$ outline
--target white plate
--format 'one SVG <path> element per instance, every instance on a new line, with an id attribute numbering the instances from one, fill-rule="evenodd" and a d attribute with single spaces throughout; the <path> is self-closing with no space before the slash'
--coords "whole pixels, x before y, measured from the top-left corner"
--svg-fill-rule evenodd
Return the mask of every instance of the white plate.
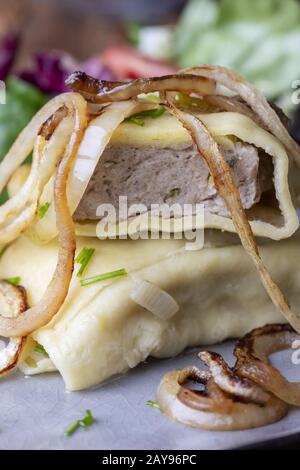
<path id="1" fill-rule="evenodd" d="M 146 405 L 147 399 L 155 400 L 156 387 L 164 373 L 174 368 L 179 368 L 192 364 L 201 365 L 195 353 L 202 348 L 190 351 L 176 358 L 167 360 L 153 360 L 141 365 L 126 375 L 114 379 L 98 388 L 81 392 L 66 393 L 61 377 L 55 373 L 26 378 L 19 373 L 13 373 L 0 380 L 1 404 L 0 435 L 0 449 L 121 449 L 142 449 L 147 450 L 178 449 L 227 449 L 288 435 L 295 434 L 300 431 L 300 409 L 291 409 L 287 417 L 278 423 L 249 431 L 229 432 L 215 432 L 192 429 L 171 421 L 161 414 L 159 410 Z M 272 356 L 273 363 L 290 379 L 300 381 L 300 366 L 293 365 L 291 360 L 292 350 Z M 91 409 L 97 421 L 88 430 L 80 429 L 70 437 L 63 436 L 65 429 L 76 420 L 85 416 L 85 409 Z M 207 348 L 219 352 L 232 364 L 232 342 Z"/>

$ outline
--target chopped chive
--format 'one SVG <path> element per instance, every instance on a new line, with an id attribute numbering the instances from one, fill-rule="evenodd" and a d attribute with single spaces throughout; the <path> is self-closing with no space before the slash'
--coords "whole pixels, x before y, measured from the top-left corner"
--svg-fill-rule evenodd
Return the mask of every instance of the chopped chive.
<path id="1" fill-rule="evenodd" d="M 37 343 L 34 349 L 34 351 L 46 357 L 49 357 L 48 353 L 46 351 L 42 345 L 38 343 Z"/>
<path id="2" fill-rule="evenodd" d="M 41 220 L 44 217 L 48 210 L 50 206 L 50 204 L 51 203 L 47 202 L 46 203 L 39 207 L 38 214 L 38 216 Z"/>
<path id="3" fill-rule="evenodd" d="M 80 424 L 80 420 L 75 421 L 65 432 L 66 437 L 67 436 L 71 436 L 75 431 L 76 430 L 79 428 Z"/>
<path id="4" fill-rule="evenodd" d="M 165 112 L 165 108 L 162 106 L 159 107 L 154 109 L 143 111 L 137 115 L 139 116 L 146 117 L 150 117 L 154 119 L 159 117 Z"/>
<path id="5" fill-rule="evenodd" d="M 88 264 L 91 258 L 95 252 L 95 249 L 93 248 L 83 248 L 75 259 L 76 263 L 81 265 L 80 269 L 78 271 L 77 275 L 78 277 L 82 276 L 82 275 Z"/>
<path id="6" fill-rule="evenodd" d="M 160 408 L 160 406 L 158 402 L 155 402 L 151 400 L 149 400 L 145 403 L 147 404 L 145 405 L 156 408 Z"/>
<path id="7" fill-rule="evenodd" d="M 134 115 L 132 116 L 131 116 L 125 119 L 125 120 L 133 123 L 142 127 L 146 124 L 145 123 L 144 120 L 139 117 L 139 115 Z"/>
<path id="8" fill-rule="evenodd" d="M 144 126 L 145 124 L 144 120 L 142 118 L 146 117 L 150 117 L 154 119 L 159 117 L 165 112 L 165 108 L 161 106 L 157 108 L 149 110 L 144 111 L 131 116 L 124 120 L 129 121 L 134 123 L 140 126 Z"/>
<path id="9" fill-rule="evenodd" d="M 65 435 L 67 436 L 71 436 L 79 427 L 84 427 L 82 428 L 87 429 L 95 420 L 93 416 L 92 415 L 91 410 L 86 410 L 86 416 L 82 419 L 77 420 L 65 431 Z"/>
<path id="10" fill-rule="evenodd" d="M 121 276 L 127 275 L 127 271 L 123 268 L 118 270 L 91 277 L 80 281 L 81 286 L 86 286 L 95 283 Z"/>
<path id="11" fill-rule="evenodd" d="M 81 426 L 86 429 L 89 426 L 95 421 L 94 417 L 92 415 L 91 410 L 86 410 L 86 417 L 81 420 L 80 421 L 80 426 Z"/>
<path id="12" fill-rule="evenodd" d="M 16 286 L 20 284 L 21 280 L 22 279 L 18 276 L 16 277 L 9 278 L 3 279 L 7 282 L 11 284 Z"/>

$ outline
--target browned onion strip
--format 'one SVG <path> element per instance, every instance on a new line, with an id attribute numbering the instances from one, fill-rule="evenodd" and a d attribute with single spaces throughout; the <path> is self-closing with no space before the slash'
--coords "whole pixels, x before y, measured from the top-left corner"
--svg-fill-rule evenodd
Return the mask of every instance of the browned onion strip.
<path id="1" fill-rule="evenodd" d="M 291 348 L 293 342 L 300 337 L 289 325 L 267 325 L 266 327 L 255 329 L 240 340 L 234 350 L 234 354 L 237 358 L 235 369 L 237 374 L 241 376 L 250 379 L 275 395 L 282 400 L 291 405 L 300 406 L 300 382 L 296 383 L 290 382 L 274 367 L 268 363 L 268 356 L 274 352 Z"/>
<path id="2" fill-rule="evenodd" d="M 0 218 L 3 217 L 2 223 L 0 227 L 0 244 L 9 244 L 19 236 L 23 232 L 27 229 L 34 220 L 36 216 L 39 198 L 38 191 L 39 166 L 45 146 L 45 140 L 38 136 L 34 150 L 33 159 L 33 163 L 29 177 L 24 185 L 19 192 L 0 207 Z M 28 197 L 30 201 L 26 201 Z"/>
<path id="3" fill-rule="evenodd" d="M 63 105 L 42 125 L 34 146 L 33 161 L 28 178 L 20 190 L 0 207 L 0 244 L 7 244 L 13 241 L 33 223 L 36 217 L 39 201 L 45 185 L 56 168 L 58 164 L 61 152 L 64 150 L 67 144 L 56 140 L 57 136 L 54 137 L 56 149 L 56 155 L 53 154 L 53 147 L 50 153 L 47 144 L 56 129 L 61 132 L 60 124 L 63 124 L 63 129 L 70 126 L 64 126 L 67 122 L 72 125 L 71 117 L 66 119 L 69 112 L 67 107 Z"/>
<path id="4" fill-rule="evenodd" d="M 27 298 L 25 289 L 21 286 L 16 286 L 11 284 L 4 280 L 0 280 L 0 293 L 3 298 L 4 302 L 1 306 L 4 311 L 2 311 L 2 315 L 4 315 L 8 318 L 16 318 L 27 309 Z M 0 376 L 1 376 L 13 369 L 16 366 L 25 343 L 26 339 L 25 337 L 16 337 L 14 338 L 10 338 L 6 347 L 0 350 Z"/>
<path id="5" fill-rule="evenodd" d="M 89 76 L 82 72 L 74 72 L 66 81 L 66 85 L 83 96 L 88 101 L 94 103 L 105 103 L 113 101 L 124 101 L 143 93 L 148 93 L 162 91 L 181 91 L 197 93 L 202 96 L 209 94 L 213 94 L 215 90 L 215 85 L 213 81 L 208 79 L 199 79 L 200 77 L 194 77 L 188 74 L 184 75 L 168 75 L 160 77 L 148 78 L 142 78 L 126 82 L 119 83 L 97 80 Z"/>
<path id="6" fill-rule="evenodd" d="M 33 118 L 20 134 L 0 164 L 0 193 L 4 189 L 13 173 L 32 151 L 36 137 L 43 123 L 56 112 L 58 108 L 65 105 L 71 108 L 74 96 L 69 93 L 65 93 L 55 97 L 42 108 Z"/>
<path id="7" fill-rule="evenodd" d="M 299 146 L 290 135 L 288 131 L 283 124 L 275 111 L 271 107 L 262 93 L 237 73 L 224 67 L 212 65 L 203 65 L 184 69 L 179 72 L 189 74 L 196 75 L 210 79 L 226 87 L 230 90 L 236 93 L 248 104 L 261 120 L 266 128 L 275 136 L 277 137 L 291 154 L 299 166 L 300 164 L 300 148 Z"/>
<path id="8" fill-rule="evenodd" d="M 62 105 L 62 106 L 58 108 L 56 112 L 49 117 L 41 126 L 39 132 L 37 133 L 47 141 L 51 138 L 54 132 L 62 120 L 63 119 L 68 116 L 68 108 L 66 105 Z"/>
<path id="9" fill-rule="evenodd" d="M 208 351 L 202 351 L 197 356 L 208 366 L 214 381 L 222 390 L 237 397 L 242 401 L 254 403 L 261 405 L 266 404 L 270 396 L 270 395 L 251 381 L 243 377 L 239 377 L 235 371 L 229 367 L 222 357 L 222 356 L 216 353 Z"/>
<path id="10" fill-rule="evenodd" d="M 75 126 L 67 149 L 60 162 L 55 180 L 54 189 L 54 196 L 56 215 L 56 221 L 59 234 L 59 248 L 57 265 L 51 281 L 46 290 L 44 295 L 37 305 L 27 310 L 21 315 L 16 318 L 6 318 L 0 315 L 0 335 L 5 337 L 18 336 L 24 336 L 48 323 L 57 312 L 63 303 L 67 295 L 74 267 L 74 257 L 76 245 L 75 232 L 73 221 L 68 206 L 66 191 L 67 181 L 71 167 L 78 150 L 87 123 L 86 114 L 86 103 L 80 95 L 74 94 L 71 98 L 73 105 L 74 120 Z"/>
<path id="11" fill-rule="evenodd" d="M 291 309 L 282 292 L 273 280 L 260 257 L 256 243 L 248 220 L 242 205 L 239 192 L 231 174 L 230 169 L 223 155 L 218 146 L 200 119 L 188 113 L 186 113 L 176 108 L 167 97 L 169 110 L 182 124 L 189 132 L 198 149 L 199 153 L 205 160 L 207 164 L 214 181 L 215 186 L 225 203 L 231 214 L 231 217 L 242 244 L 252 260 L 259 274 L 263 284 L 273 303 L 295 329 L 300 332 L 300 317 Z"/>
<path id="12" fill-rule="evenodd" d="M 259 125 L 260 127 L 264 127 L 262 121 L 256 113 L 243 102 L 242 102 L 238 96 L 229 97 L 224 95 L 210 95 L 204 98 L 209 104 L 216 107 L 222 111 L 233 112 L 239 113 L 244 115 L 248 117 Z"/>
<path id="13" fill-rule="evenodd" d="M 214 383 L 212 379 L 204 380 L 200 370 L 198 373 L 193 367 L 168 373 L 164 376 L 158 388 L 157 395 L 157 399 L 160 406 L 160 410 L 169 417 L 183 424 L 198 428 L 212 430 L 239 430 L 253 428 L 273 423 L 279 420 L 285 416 L 287 412 L 287 406 L 284 402 L 271 395 L 265 406 L 259 406 L 255 404 L 251 404 L 241 403 L 224 392 Z M 183 386 L 189 380 L 197 381 L 201 383 L 205 383 L 205 388 L 204 392 L 198 392 L 189 390 Z"/>

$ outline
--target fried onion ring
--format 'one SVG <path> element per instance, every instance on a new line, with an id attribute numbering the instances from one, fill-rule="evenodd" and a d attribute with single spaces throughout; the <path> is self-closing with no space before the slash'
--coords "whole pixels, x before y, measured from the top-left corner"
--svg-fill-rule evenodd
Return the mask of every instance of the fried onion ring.
<path id="1" fill-rule="evenodd" d="M 300 406 L 300 382 L 296 383 L 290 382 L 274 367 L 270 365 L 268 359 L 270 355 L 275 352 L 291 348 L 293 342 L 300 339 L 300 335 L 295 332 L 289 324 L 275 324 L 273 325 L 267 325 L 261 328 L 257 328 L 239 340 L 234 350 L 234 354 L 237 360 L 234 370 L 239 376 L 248 378 L 290 405 Z"/>
<path id="2" fill-rule="evenodd" d="M 127 82 L 109 82 L 95 79 L 87 75 L 83 72 L 74 72 L 66 81 L 66 85 L 83 96 L 88 101 L 92 103 L 107 103 L 113 101 L 124 101 L 134 97 L 140 94 L 162 91 L 178 91 L 193 92 L 203 96 L 214 93 L 215 89 L 215 84 L 213 80 L 204 78 L 199 80 L 200 77 L 182 74 L 182 75 L 177 74 L 151 78 L 141 78 Z"/>
<path id="3" fill-rule="evenodd" d="M 169 417 L 183 424 L 202 429 L 213 430 L 240 430 L 258 427 L 276 422 L 285 416 L 287 412 L 287 405 L 283 402 L 272 395 L 264 406 L 260 406 L 256 404 L 249 404 L 238 402 L 236 398 L 232 397 L 221 390 L 212 379 L 205 378 L 199 369 L 193 367 L 174 371 L 166 374 L 160 383 L 157 393 L 157 399 L 160 406 L 160 410 Z M 193 391 L 186 388 L 184 384 L 191 380 L 203 384 L 205 387 L 204 391 Z"/>
<path id="4" fill-rule="evenodd" d="M 260 405 L 265 405 L 271 396 L 263 390 L 263 389 L 244 377 L 239 377 L 233 369 L 231 369 L 221 356 L 217 353 L 208 351 L 203 351 L 198 353 L 198 357 L 207 365 L 214 381 L 223 391 L 235 396 L 239 398 L 241 401 L 254 403 Z"/>
<path id="5" fill-rule="evenodd" d="M 25 289 L 21 286 L 15 286 L 4 280 L 0 280 L 0 296 L 3 300 L 1 307 L 4 311 L 2 311 L 2 316 L 9 318 L 16 318 L 27 309 L 27 298 Z M 8 344 L 2 349 L 0 349 L 0 377 L 14 368 L 17 364 L 26 341 L 26 337 L 13 337 L 15 338 L 10 338 Z"/>
<path id="6" fill-rule="evenodd" d="M 224 67 L 213 65 L 202 65 L 183 69 L 178 73 L 196 75 L 213 80 L 217 83 L 222 85 L 240 96 L 256 114 L 264 124 L 265 128 L 269 130 L 272 134 L 278 138 L 294 158 L 298 165 L 300 165 L 300 147 L 291 136 L 274 109 L 269 104 L 264 96 L 257 88 L 252 85 L 237 73 Z"/>

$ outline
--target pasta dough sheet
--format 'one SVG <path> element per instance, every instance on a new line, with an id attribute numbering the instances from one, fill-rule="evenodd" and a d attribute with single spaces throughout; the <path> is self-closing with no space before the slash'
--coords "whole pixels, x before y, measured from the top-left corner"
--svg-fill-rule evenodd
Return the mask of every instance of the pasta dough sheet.
<path id="1" fill-rule="evenodd" d="M 241 336 L 253 328 L 267 323 L 284 321 L 267 296 L 247 255 L 240 245 L 209 248 L 192 252 L 186 251 L 182 240 L 121 240 L 101 241 L 94 239 L 78 238 L 78 253 L 85 245 L 97 249 L 85 273 L 87 277 L 125 267 L 130 275 L 84 287 L 80 285 L 75 269 L 68 297 L 60 311 L 47 326 L 33 333 L 32 338 L 44 346 L 51 359 L 35 368 L 25 364 L 35 342 L 30 340 L 23 355 L 21 367 L 27 374 L 56 369 L 61 373 L 68 390 L 80 390 L 95 385 L 116 374 L 125 372 L 151 356 L 159 358 L 174 356 L 190 346 L 214 344 L 229 338 Z M 2 258 L 0 268 L 0 277 L 5 278 L 19 275 L 28 292 L 30 304 L 36 303 L 42 295 L 53 272 L 56 262 L 58 244 L 54 241 L 45 246 L 37 246 L 28 238 L 22 237 L 7 249 Z M 261 250 L 264 261 L 295 309 L 300 310 L 300 273 L 298 267 L 300 263 L 300 242 L 294 239 L 262 245 Z M 161 287 L 175 298 L 181 308 L 169 321 L 163 321 L 131 300 L 129 295 L 138 279 L 147 280 Z"/>

